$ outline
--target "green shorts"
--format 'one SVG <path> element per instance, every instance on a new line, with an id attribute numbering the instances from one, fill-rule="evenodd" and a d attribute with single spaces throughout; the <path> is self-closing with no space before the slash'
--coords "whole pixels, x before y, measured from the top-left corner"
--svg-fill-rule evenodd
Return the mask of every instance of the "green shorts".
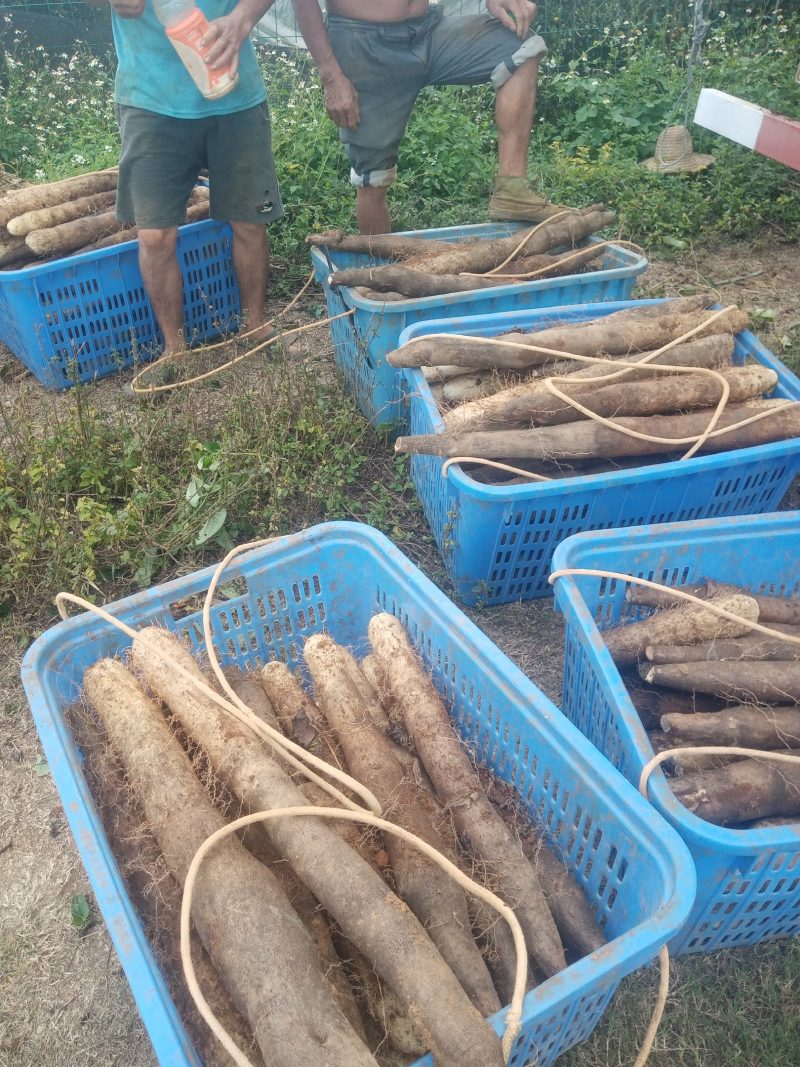
<path id="1" fill-rule="evenodd" d="M 283 211 L 272 155 L 269 111 L 266 103 L 230 114 L 192 119 L 180 119 L 124 105 L 116 107 L 122 141 L 117 196 L 117 217 L 120 222 L 133 223 L 143 229 L 168 229 L 185 223 L 187 202 L 201 170 L 207 169 L 209 177 L 211 217 L 219 220 L 266 224 L 282 216 Z"/>
<path id="2" fill-rule="evenodd" d="M 497 90 L 525 60 L 541 57 L 548 51 L 543 38 L 532 33 L 524 42 L 491 15 L 445 16 L 438 5 L 421 17 L 393 23 L 380 23 L 328 15 L 327 24 L 332 47 L 341 68 L 359 93 L 360 121 L 356 128 L 339 130 L 351 165 L 351 181 L 355 186 L 386 187 L 396 180 L 398 149 L 419 92 L 426 86 L 451 84 L 468 85 L 492 82 Z"/>

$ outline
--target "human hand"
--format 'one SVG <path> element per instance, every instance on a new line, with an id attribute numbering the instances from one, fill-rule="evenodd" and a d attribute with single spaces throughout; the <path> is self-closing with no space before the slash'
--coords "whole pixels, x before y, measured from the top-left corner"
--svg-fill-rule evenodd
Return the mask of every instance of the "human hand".
<path id="1" fill-rule="evenodd" d="M 207 30 L 199 42 L 200 47 L 208 50 L 204 60 L 212 70 L 228 67 L 232 78 L 237 72 L 241 47 L 249 32 L 247 25 L 234 12 L 210 21 Z"/>
<path id="2" fill-rule="evenodd" d="M 533 20 L 537 13 L 537 5 L 529 0 L 486 0 L 487 9 L 492 16 L 496 18 L 506 27 L 516 33 L 522 41 L 527 37 Z"/>
<path id="3" fill-rule="evenodd" d="M 359 98 L 356 89 L 347 77 L 339 71 L 337 74 L 323 80 L 325 108 L 329 117 L 338 127 L 351 128 L 357 126 L 360 120 Z"/>
<path id="4" fill-rule="evenodd" d="M 109 0 L 109 3 L 114 12 L 121 18 L 136 18 L 141 16 L 145 7 L 145 0 Z"/>

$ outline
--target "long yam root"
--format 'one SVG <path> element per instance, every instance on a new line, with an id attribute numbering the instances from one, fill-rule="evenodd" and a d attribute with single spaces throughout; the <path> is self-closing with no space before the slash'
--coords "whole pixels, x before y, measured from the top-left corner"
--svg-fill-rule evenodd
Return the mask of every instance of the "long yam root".
<path id="1" fill-rule="evenodd" d="M 629 381 L 627 377 L 607 386 L 597 385 L 590 393 L 578 387 L 578 395 L 582 404 L 596 414 L 606 417 L 661 415 L 679 411 L 714 407 L 722 396 L 721 382 L 710 377 L 690 374 L 659 376 L 647 381 Z M 506 428 L 563 424 L 588 419 L 587 415 L 551 392 L 542 389 L 530 391 L 527 395 L 518 394 L 514 404 L 506 406 L 502 421 Z M 755 365 L 728 369 L 719 372 L 727 382 L 730 390 L 729 402 L 741 403 L 771 391 L 778 382 L 777 373 L 768 368 Z M 568 397 L 572 392 L 572 382 L 568 379 L 557 383 L 558 388 Z M 456 418 L 445 418 L 445 426 L 463 429 L 463 421 Z"/>
<path id="2" fill-rule="evenodd" d="M 706 323 L 699 336 L 738 333 L 749 325 L 748 315 L 734 308 L 712 321 L 710 312 L 701 310 L 680 314 L 663 304 L 659 315 L 645 314 L 639 309 L 617 312 L 581 325 L 561 325 L 526 334 L 514 333 L 498 336 L 496 340 L 508 342 L 514 347 L 486 344 L 479 337 L 470 340 L 420 337 L 389 354 L 386 360 L 394 367 L 417 367 L 453 364 L 476 369 L 494 367 L 520 370 L 540 365 L 553 358 L 552 352 L 592 356 L 602 353 L 623 355 L 658 348 L 693 329 Z M 550 350 L 541 353 L 537 348 Z"/>
<path id="3" fill-rule="evenodd" d="M 795 661 L 748 662 L 716 661 L 714 662 L 656 665 L 641 665 L 640 670 L 645 681 L 685 691 L 694 691 L 720 696 L 728 700 L 744 702 L 785 703 L 800 704 L 800 664 Z"/>
<path id="4" fill-rule="evenodd" d="M 395 443 L 395 452 L 456 457 L 466 455 L 479 458 L 548 460 L 552 462 L 583 460 L 590 458 L 617 458 L 668 455 L 684 451 L 688 446 L 675 443 L 700 436 L 709 426 L 710 411 L 701 411 L 683 415 L 615 418 L 616 429 L 588 421 L 559 426 L 543 427 L 524 430 L 463 432 L 401 437 Z M 782 401 L 765 400 L 727 406 L 717 423 L 717 429 L 729 431 L 708 438 L 699 450 L 704 454 L 731 451 L 756 445 L 800 437 L 800 407 L 788 406 Z M 668 441 L 643 439 L 623 434 L 622 428 Z M 744 426 L 738 424 L 762 412 L 765 417 Z"/>
<path id="5" fill-rule="evenodd" d="M 26 185 L 7 193 L 0 198 L 0 227 L 6 226 L 11 219 L 33 210 L 45 209 L 72 199 L 117 189 L 117 170 L 113 170 L 89 173 L 51 183 Z"/>
<path id="6" fill-rule="evenodd" d="M 800 816 L 800 758 L 796 764 L 747 758 L 720 769 L 696 774 L 688 774 L 671 785 L 677 797 L 692 813 L 715 824 L 736 824 L 772 816 Z"/>
<path id="7" fill-rule="evenodd" d="M 729 591 L 737 591 L 753 597 L 757 602 L 759 609 L 759 620 L 765 624 L 778 623 L 800 625 L 800 597 L 775 597 L 762 595 L 725 582 L 724 587 Z M 625 595 L 631 603 L 655 607 L 672 606 L 678 601 L 666 591 L 658 591 L 635 585 L 631 585 Z M 682 591 L 704 599 L 713 596 L 721 584 L 711 580 L 676 587 Z"/>
<path id="8" fill-rule="evenodd" d="M 800 660 L 800 645 L 775 638 L 771 638 L 759 633 L 752 636 L 742 636 L 735 640 L 718 640 L 689 645 L 662 645 L 648 646 L 645 650 L 646 659 L 655 664 L 665 664 L 725 660 L 731 661 L 748 660 Z M 759 614 L 759 622 L 764 622 Z"/>
<path id="9" fill-rule="evenodd" d="M 462 405 L 444 416 L 444 423 L 448 431 L 500 429 L 516 420 L 519 403 L 524 404 L 528 397 L 543 394 L 547 391 L 546 381 L 548 377 L 568 377 L 562 388 L 569 394 L 589 393 L 603 384 L 598 382 L 586 383 L 584 379 L 617 373 L 616 367 L 597 365 L 582 366 L 574 361 L 560 361 L 554 364 L 545 364 L 536 371 L 536 377 L 508 387 L 494 390 L 492 396 Z M 651 360 L 652 365 L 664 364 L 716 368 L 730 363 L 734 348 L 733 335 L 716 335 L 695 341 L 686 342 Z M 628 382 L 656 377 L 656 373 L 644 365 L 640 369 L 628 370 L 621 381 Z M 630 362 L 646 358 L 650 353 L 640 353 L 633 355 L 618 355 L 612 358 Z M 478 372 L 490 377 L 502 384 L 499 371 Z M 425 368 L 426 376 L 435 374 L 436 369 Z"/>
<path id="10" fill-rule="evenodd" d="M 375 1061 L 343 1017 L 325 980 L 312 941 L 273 876 L 238 843 L 229 837 L 209 857 L 198 877 L 193 912 L 194 924 L 236 1004 L 249 1021 L 265 1060 L 275 1064 L 301 1064 L 318 1067 L 320 1042 L 324 1043 L 330 1064 L 375 1066 Z M 143 694 L 129 672 L 117 661 L 103 660 L 88 670 L 85 677 L 86 694 L 102 719 L 114 747 L 123 762 L 146 817 L 174 874 L 182 883 L 196 851 L 207 838 L 224 825 L 157 707 Z"/>
<path id="11" fill-rule="evenodd" d="M 645 648 L 650 645 L 687 644 L 719 638 L 735 637 L 748 632 L 747 622 L 738 622 L 724 618 L 714 612 L 694 603 L 683 602 L 680 606 L 654 614 L 646 619 L 605 630 L 603 636 L 609 652 L 618 666 L 632 665 L 644 657 Z M 758 607 L 753 599 L 743 594 L 718 596 L 714 601 L 715 606 L 753 622 L 758 622 Z"/>
<path id="12" fill-rule="evenodd" d="M 533 871 L 507 827 L 488 800 L 475 770 L 430 680 L 422 670 L 401 624 L 390 614 L 378 614 L 371 619 L 368 632 L 374 652 L 417 750 L 440 798 L 451 810 L 456 827 L 497 880 L 498 892 L 515 911 L 525 933 L 529 953 L 545 975 L 550 976 L 567 966 L 557 930 Z"/>
<path id="13" fill-rule="evenodd" d="M 775 707 L 732 706 L 718 712 L 698 713 L 692 715 L 668 714 L 662 716 L 661 725 L 666 734 L 677 736 L 680 740 L 698 745 L 729 745 L 737 747 L 775 749 L 800 747 L 800 710 L 796 707 Z"/>
<path id="14" fill-rule="evenodd" d="M 313 679 L 318 701 L 344 750 L 351 773 L 376 795 L 386 815 L 442 852 L 447 848 L 427 811 L 427 794 L 407 775 L 390 742 L 372 720 L 369 709 L 352 679 L 343 653 L 328 636 L 319 633 L 308 640 L 305 647 L 305 658 Z M 448 875 L 402 840 L 388 835 L 386 845 L 400 894 L 409 904 L 481 1013 L 487 1015 L 499 1010 L 500 1004 L 485 966 L 471 935 L 467 902 L 463 892 Z"/>
<path id="15" fill-rule="evenodd" d="M 119 758 L 110 744 L 106 731 L 88 707 L 68 709 L 70 730 L 83 755 L 82 770 L 97 806 L 113 853 L 155 956 L 164 973 L 171 995 L 205 1067 L 234 1067 L 234 1061 L 216 1039 L 200 1016 L 186 984 L 180 962 L 180 918 L 182 891 L 149 827 Z M 198 983 L 214 1014 L 239 1048 L 244 1051 L 255 1067 L 263 1067 L 264 1063 L 248 1023 L 234 1006 L 196 930 L 190 936 L 193 962 Z"/>

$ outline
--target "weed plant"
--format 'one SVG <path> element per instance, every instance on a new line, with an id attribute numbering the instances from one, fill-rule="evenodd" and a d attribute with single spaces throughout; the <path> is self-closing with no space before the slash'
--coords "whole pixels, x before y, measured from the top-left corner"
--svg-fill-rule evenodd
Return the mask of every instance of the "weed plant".
<path id="1" fill-rule="evenodd" d="M 390 459 L 384 442 L 362 418 L 337 381 L 320 382 L 314 367 L 281 356 L 272 363 L 225 375 L 225 384 L 176 392 L 158 405 L 127 405 L 92 387 L 78 387 L 63 396 L 42 398 L 28 392 L 0 408 L 0 620 L 17 610 L 19 624 L 49 615 L 53 595 L 62 588 L 94 597 L 147 587 L 167 575 L 196 568 L 239 542 L 298 530 L 319 521 L 352 517 L 384 529 L 400 542 L 412 536 L 420 524 L 404 461 Z"/>

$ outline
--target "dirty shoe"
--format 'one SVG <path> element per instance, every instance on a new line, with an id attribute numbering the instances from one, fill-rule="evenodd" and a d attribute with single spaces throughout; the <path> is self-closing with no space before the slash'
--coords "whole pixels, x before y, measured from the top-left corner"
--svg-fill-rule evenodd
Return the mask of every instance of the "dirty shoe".
<path id="1" fill-rule="evenodd" d="M 494 220 L 513 220 L 528 221 L 536 223 L 544 221 L 557 213 L 568 209 L 562 206 L 552 204 L 523 177 L 496 177 L 489 205 L 489 219 Z"/>

